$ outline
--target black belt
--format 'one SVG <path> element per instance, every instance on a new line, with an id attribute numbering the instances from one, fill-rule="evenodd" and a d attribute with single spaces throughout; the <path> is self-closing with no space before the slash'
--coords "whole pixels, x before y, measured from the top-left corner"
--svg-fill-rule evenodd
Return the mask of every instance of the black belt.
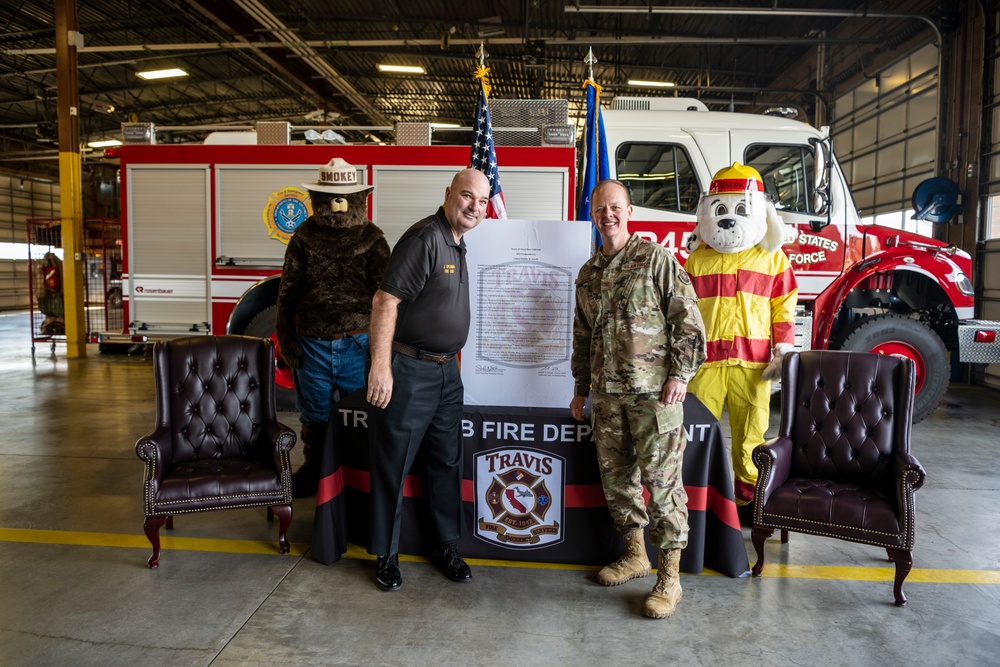
<path id="1" fill-rule="evenodd" d="M 431 361 L 441 365 L 446 364 L 455 357 L 455 354 L 445 355 L 437 355 L 428 353 L 414 347 L 393 340 L 392 346 L 392 350 L 409 357 L 417 359 Z"/>
<path id="2" fill-rule="evenodd" d="M 339 340 L 343 338 L 368 333 L 368 329 L 356 329 L 358 330 L 346 331 L 341 333 L 337 333 L 325 336 L 316 336 L 318 340 L 328 341 Z"/>

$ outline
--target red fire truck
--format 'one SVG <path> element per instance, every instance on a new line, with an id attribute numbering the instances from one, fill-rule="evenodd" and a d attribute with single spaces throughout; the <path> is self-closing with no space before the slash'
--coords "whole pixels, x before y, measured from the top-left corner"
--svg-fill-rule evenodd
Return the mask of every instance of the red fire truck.
<path id="1" fill-rule="evenodd" d="M 101 333 L 100 343 L 146 342 L 183 335 L 221 333 L 273 336 L 278 278 L 288 237 L 311 212 L 308 193 L 300 184 L 316 181 L 319 166 L 338 156 L 358 168 L 360 180 L 375 187 L 369 199 L 369 218 L 383 229 L 391 246 L 408 226 L 433 211 L 443 202 L 445 190 L 455 172 L 469 164 L 469 146 L 396 146 L 183 144 L 179 145 L 124 145 L 120 150 L 122 212 L 124 331 Z M 576 153 L 573 147 L 502 147 L 497 150 L 510 217 L 538 219 L 573 219 L 574 213 Z M 277 375 L 279 408 L 294 409 L 291 373 L 279 360 Z"/>

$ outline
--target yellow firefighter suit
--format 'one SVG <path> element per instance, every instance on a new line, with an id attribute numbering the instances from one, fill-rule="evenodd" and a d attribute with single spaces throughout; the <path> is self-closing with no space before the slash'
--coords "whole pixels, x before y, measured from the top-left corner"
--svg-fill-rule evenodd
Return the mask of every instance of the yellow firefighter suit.
<path id="1" fill-rule="evenodd" d="M 750 459 L 753 448 L 762 443 L 769 419 L 770 383 L 760 376 L 771 359 L 773 344 L 794 342 L 794 310 L 797 299 L 797 283 L 787 256 L 781 250 L 770 252 L 756 245 L 738 252 L 724 254 L 702 244 L 690 255 L 685 266 L 699 297 L 698 306 L 705 324 L 707 339 L 707 359 L 688 387 L 717 418 L 721 418 L 723 407 L 728 404 L 737 501 L 751 501 L 758 472 Z"/>

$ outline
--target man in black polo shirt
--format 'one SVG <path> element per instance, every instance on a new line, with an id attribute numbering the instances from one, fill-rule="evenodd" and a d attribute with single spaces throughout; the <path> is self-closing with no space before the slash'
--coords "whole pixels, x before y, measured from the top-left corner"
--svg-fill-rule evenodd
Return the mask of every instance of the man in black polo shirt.
<path id="1" fill-rule="evenodd" d="M 403 583 L 397 560 L 404 481 L 418 449 L 422 447 L 426 464 L 423 477 L 424 491 L 440 546 L 434 560 L 450 580 L 471 581 L 470 567 L 459 557 L 455 543 L 463 533 L 462 482 L 462 440 L 460 424 L 464 409 L 464 390 L 455 356 L 466 342 L 470 323 L 469 283 L 464 234 L 477 226 L 486 214 L 490 187 L 486 176 L 476 169 L 465 169 L 457 174 L 445 192 L 444 204 L 436 213 L 410 227 L 395 245 L 383 283 L 374 296 L 370 330 L 371 367 L 366 396 L 374 407 L 370 424 L 371 480 L 369 515 L 369 553 L 377 555 L 376 585 L 384 591 L 398 590 Z"/>

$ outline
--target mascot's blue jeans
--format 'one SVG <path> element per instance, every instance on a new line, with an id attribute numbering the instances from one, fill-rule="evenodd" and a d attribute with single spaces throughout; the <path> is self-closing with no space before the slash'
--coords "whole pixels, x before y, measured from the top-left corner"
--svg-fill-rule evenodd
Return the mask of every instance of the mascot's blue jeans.
<path id="1" fill-rule="evenodd" d="M 301 423 L 327 423 L 333 403 L 365 385 L 365 370 L 369 346 L 369 335 L 365 333 L 330 341 L 302 336 L 297 336 L 303 351 L 303 358 L 301 367 L 292 371 Z"/>

